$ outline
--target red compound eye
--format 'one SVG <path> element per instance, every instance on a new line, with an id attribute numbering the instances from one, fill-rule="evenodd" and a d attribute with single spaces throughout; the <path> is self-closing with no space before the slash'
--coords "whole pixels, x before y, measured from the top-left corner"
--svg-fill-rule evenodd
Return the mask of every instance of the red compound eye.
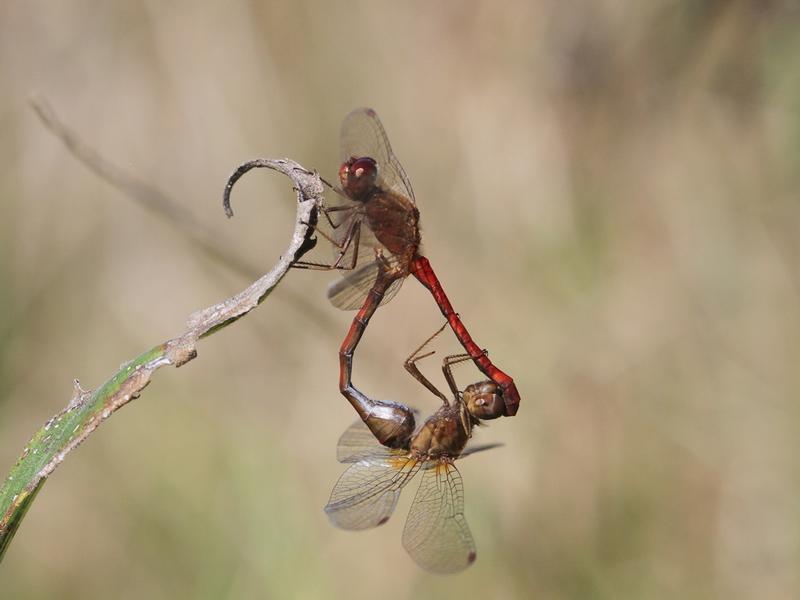
<path id="1" fill-rule="evenodd" d="M 351 176 L 354 176 L 360 179 L 361 178 L 373 179 L 377 174 L 377 164 L 375 160 L 369 157 L 362 157 L 354 160 L 350 165 L 349 169 Z"/>
<path id="2" fill-rule="evenodd" d="M 374 189 L 377 178 L 378 167 L 376 161 L 369 157 L 352 157 L 341 165 L 339 172 L 340 183 L 345 193 L 351 198 L 358 201 L 365 201 Z"/>

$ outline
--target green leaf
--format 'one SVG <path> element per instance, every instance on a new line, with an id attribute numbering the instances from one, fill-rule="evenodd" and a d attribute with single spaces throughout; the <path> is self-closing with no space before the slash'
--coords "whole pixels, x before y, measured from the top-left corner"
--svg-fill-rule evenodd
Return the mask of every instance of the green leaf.
<path id="1" fill-rule="evenodd" d="M 139 392 L 150 381 L 150 376 L 155 369 L 172 362 L 166 355 L 167 345 L 162 344 L 144 353 L 123 367 L 103 385 L 93 392 L 83 392 L 76 383 L 76 392 L 68 406 L 36 432 L 0 488 L 0 561 L 27 510 L 48 476 L 70 451 L 76 447 L 104 420 L 113 412 L 137 396 Z"/>

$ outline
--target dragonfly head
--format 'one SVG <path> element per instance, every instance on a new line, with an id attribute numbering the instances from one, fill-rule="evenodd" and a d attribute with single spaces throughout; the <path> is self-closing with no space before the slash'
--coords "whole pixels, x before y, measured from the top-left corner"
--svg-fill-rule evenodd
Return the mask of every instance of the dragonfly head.
<path id="1" fill-rule="evenodd" d="M 344 192 L 351 198 L 355 200 L 363 200 L 374 187 L 376 184 L 378 172 L 378 167 L 376 161 L 369 157 L 351 157 L 340 166 L 339 173 L 340 184 Z"/>
<path id="2" fill-rule="evenodd" d="M 491 381 L 487 380 L 482 382 L 468 385 L 463 392 L 462 398 L 470 415 L 476 419 L 481 420 L 491 420 L 505 415 L 506 411 L 502 393 L 498 385 Z"/>

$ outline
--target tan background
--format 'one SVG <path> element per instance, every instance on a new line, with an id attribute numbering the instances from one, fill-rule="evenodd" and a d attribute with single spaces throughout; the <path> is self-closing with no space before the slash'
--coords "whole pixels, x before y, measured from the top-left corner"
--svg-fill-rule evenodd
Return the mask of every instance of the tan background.
<path id="1" fill-rule="evenodd" d="M 235 196 L 236 219 L 226 221 L 219 201 L 224 180 L 240 161 L 259 156 L 290 156 L 332 178 L 337 167 L 338 121 L 355 105 L 375 106 L 415 187 L 428 255 L 478 342 L 516 379 L 523 398 L 519 414 L 478 432 L 480 441 L 504 441 L 505 447 L 460 462 L 479 561 L 463 575 L 440 579 L 417 570 L 399 543 L 410 491 L 387 526 L 360 535 L 335 530 L 321 510 L 341 469 L 333 457 L 336 438 L 355 416 L 336 391 L 336 351 L 351 317 L 326 306 L 327 273 L 294 272 L 257 312 L 200 345 L 200 357 L 181 370 L 160 371 L 142 398 L 113 417 L 56 471 L 28 515 L 0 570 L 4 598 L 796 598 L 800 593 L 800 491 L 798 197 L 800 13 L 795 2 L 685 0 L 566 2 L 282 2 L 84 2 L 4 2 L 0 21 L 0 471 L 10 467 L 34 430 L 68 401 L 73 376 L 93 388 L 126 359 L 180 331 L 186 315 L 242 288 L 247 281 L 207 257 L 166 223 L 87 171 L 43 128 L 25 102 L 33 91 L 47 96 L 63 118 L 106 157 L 167 192 L 215 233 L 219 247 L 266 270 L 283 248 L 293 223 L 293 195 L 283 178 L 260 171 L 245 178 Z M 442 321 L 421 286 L 410 280 L 396 300 L 379 312 L 356 358 L 356 382 L 368 393 L 432 410 L 437 403 L 402 371 L 401 360 Z M 458 373 L 462 386 L 477 376 L 467 368 Z M 439 352 L 456 349 L 444 339 Z"/>

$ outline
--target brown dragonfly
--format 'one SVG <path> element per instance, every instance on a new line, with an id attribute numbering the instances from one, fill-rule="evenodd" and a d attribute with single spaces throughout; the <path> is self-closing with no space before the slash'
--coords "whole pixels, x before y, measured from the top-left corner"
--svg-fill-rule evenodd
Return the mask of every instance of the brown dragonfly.
<path id="1" fill-rule="evenodd" d="M 403 546 L 419 566 L 431 572 L 443 574 L 459 572 L 476 560 L 475 544 L 464 516 L 464 493 L 462 479 L 453 461 L 468 454 L 491 448 L 496 445 L 475 446 L 465 449 L 473 429 L 484 419 L 494 419 L 503 415 L 505 408 L 498 386 L 494 382 L 486 381 L 469 385 L 460 393 L 451 371 L 453 364 L 471 359 L 467 354 L 448 356 L 443 360 L 443 371 L 453 396 L 448 400 L 418 369 L 415 362 L 434 353 L 420 354 L 425 345 L 442 330 L 444 326 L 406 360 L 406 370 L 443 400 L 443 406 L 394 449 L 377 444 L 372 432 L 361 420 L 349 427 L 340 438 L 337 448 L 337 460 L 349 465 L 336 484 L 325 510 L 333 524 L 343 529 L 360 530 L 384 524 L 394 511 L 402 489 L 421 471 L 420 486 L 412 503 L 402 536 Z M 370 400 L 373 414 L 380 415 L 383 408 L 402 409 L 413 419 L 413 409 L 398 403 Z M 395 427 L 390 417 L 384 424 L 389 428 Z"/>

